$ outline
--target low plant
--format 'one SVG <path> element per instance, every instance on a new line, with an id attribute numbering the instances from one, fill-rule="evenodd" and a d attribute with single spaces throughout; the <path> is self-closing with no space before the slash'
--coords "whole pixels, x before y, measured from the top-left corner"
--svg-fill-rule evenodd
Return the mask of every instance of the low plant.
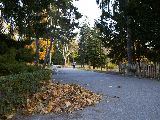
<path id="1" fill-rule="evenodd" d="M 108 63 L 106 64 L 108 65 L 106 65 L 108 69 L 114 69 L 116 66 L 117 65 L 110 62 Z"/>
<path id="2" fill-rule="evenodd" d="M 28 65 L 24 62 L 19 62 L 15 60 L 16 52 L 16 50 L 15 49 L 11 49 L 11 50 L 6 53 L 7 54 L 0 55 L 0 76 L 4 76 L 13 74 L 17 74 L 27 72 L 33 72 L 33 71 L 41 69 L 41 68 L 36 66 L 30 65 Z"/>
<path id="3" fill-rule="evenodd" d="M 28 97 L 33 94 L 39 91 L 41 87 L 41 82 L 45 80 L 50 80 L 51 78 L 51 71 L 49 70 L 39 70 L 34 72 L 28 73 L 30 72 L 17 74 L 15 75 L 1 76 L 0 79 L 0 115 L 2 115 L 13 112 L 16 112 L 21 108 L 27 103 L 27 97 Z"/>

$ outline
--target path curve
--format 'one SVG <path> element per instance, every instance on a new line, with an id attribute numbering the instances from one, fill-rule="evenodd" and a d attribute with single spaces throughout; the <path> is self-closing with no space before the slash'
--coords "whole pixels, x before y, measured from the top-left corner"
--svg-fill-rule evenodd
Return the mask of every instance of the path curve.
<path id="1" fill-rule="evenodd" d="M 60 114 L 50 113 L 46 115 L 36 115 L 24 118 L 22 119 L 25 120 L 160 120 L 160 82 L 155 80 L 147 79 L 140 79 L 133 77 L 125 77 L 118 75 L 114 75 L 102 73 L 98 73 L 89 71 L 85 71 L 76 69 L 68 68 L 59 68 L 58 73 L 54 75 L 54 79 L 56 79 L 56 81 L 60 81 L 62 83 L 74 83 L 79 84 L 94 92 L 98 93 L 103 94 L 103 100 L 98 104 L 96 106 L 88 107 L 83 110 L 74 112 L 75 113 L 70 114 L 64 113 Z M 17 118 L 17 120 L 21 119 L 23 118 Z"/>

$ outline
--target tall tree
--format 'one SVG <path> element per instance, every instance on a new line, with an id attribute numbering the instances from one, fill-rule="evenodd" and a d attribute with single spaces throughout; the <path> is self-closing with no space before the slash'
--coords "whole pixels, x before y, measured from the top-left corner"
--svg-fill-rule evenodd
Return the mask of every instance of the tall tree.
<path id="1" fill-rule="evenodd" d="M 80 48 L 79 51 L 80 59 L 82 67 L 83 67 L 85 63 L 86 64 L 93 66 L 94 70 L 95 68 L 96 67 L 101 67 L 102 63 L 104 66 L 105 62 L 105 55 L 101 45 L 101 40 L 99 38 L 99 33 L 98 29 L 94 28 L 89 28 L 87 24 L 84 24 L 81 29 L 80 31 L 80 35 L 79 48 Z"/>
<path id="2" fill-rule="evenodd" d="M 29 0 L 21 0 L 17 1 L 17 0 L 10 1 L 2 0 L 0 6 L 1 4 L 2 17 L 6 23 L 10 24 L 10 32 L 9 34 L 13 35 L 13 29 L 15 29 L 21 37 L 23 39 L 35 39 L 36 43 L 36 50 L 35 63 L 38 64 L 39 56 L 39 38 L 46 38 L 50 37 L 50 44 L 46 53 L 46 58 L 44 63 L 44 67 L 46 65 L 52 46 L 53 40 L 57 39 L 59 35 L 58 34 L 63 34 L 59 32 L 57 31 L 60 31 L 66 32 L 64 35 L 68 38 L 72 36 L 73 36 L 72 31 L 77 25 L 78 27 L 78 23 L 79 22 L 75 21 L 81 17 L 81 15 L 73 5 L 71 0 L 66 1 L 64 0 L 59 1 L 55 0 L 46 0 L 48 1 L 41 0 L 37 0 L 33 1 Z"/>
<path id="3" fill-rule="evenodd" d="M 132 61 L 136 61 L 138 57 L 140 62 L 141 56 L 144 56 L 151 60 L 155 61 L 159 60 L 157 56 L 155 60 L 152 54 L 158 56 L 159 55 L 155 53 L 159 51 L 158 49 L 156 50 L 160 44 L 158 39 L 159 35 L 159 13 L 158 15 L 159 10 L 158 6 L 160 3 L 158 0 L 115 0 L 111 2 L 110 0 L 105 0 L 101 1 L 97 0 L 97 1 L 101 7 L 102 11 L 103 11 L 101 17 L 102 18 L 97 24 L 97 25 L 100 29 L 102 33 L 103 34 L 101 39 L 105 44 L 106 47 L 110 47 L 111 51 L 109 55 L 116 61 L 121 61 L 124 59 L 128 58 L 128 63 L 132 63 Z M 122 51 L 120 52 L 118 54 L 118 51 Z M 103 5 L 102 7 L 102 3 L 103 1 Z"/>

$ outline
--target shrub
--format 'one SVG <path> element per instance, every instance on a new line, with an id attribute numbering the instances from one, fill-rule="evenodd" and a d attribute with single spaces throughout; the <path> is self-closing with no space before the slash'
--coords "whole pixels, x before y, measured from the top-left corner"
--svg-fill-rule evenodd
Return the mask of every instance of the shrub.
<path id="1" fill-rule="evenodd" d="M 0 76 L 4 76 L 14 74 L 24 73 L 27 72 L 31 72 L 41 69 L 41 67 L 31 65 L 27 65 L 26 63 L 17 62 L 14 62 L 10 63 L 0 63 Z"/>
<path id="2" fill-rule="evenodd" d="M 20 48 L 22 49 L 18 49 L 16 53 L 15 59 L 20 62 L 30 62 L 30 63 L 34 61 L 34 57 L 33 50 L 29 48 Z"/>
<path id="3" fill-rule="evenodd" d="M 108 63 L 107 64 L 107 68 L 110 69 L 114 69 L 116 66 L 117 65 L 110 62 Z"/>
<path id="4" fill-rule="evenodd" d="M 26 104 L 27 98 L 28 97 L 33 94 L 39 91 L 41 86 L 41 81 L 48 80 L 52 79 L 51 78 L 51 71 L 49 70 L 40 70 L 30 73 L 24 73 L 13 75 L 5 76 L 1 76 L 0 79 L 0 115 L 5 115 L 3 114 L 9 113 L 13 111 L 15 111 L 15 112 L 24 105 Z"/>
<path id="5" fill-rule="evenodd" d="M 0 76 L 3 76 L 13 74 L 17 74 L 25 72 L 33 72 L 33 71 L 41 69 L 40 67 L 35 66 L 31 65 L 27 65 L 27 64 L 23 62 L 19 62 L 15 60 L 16 52 L 16 50 L 14 49 L 12 49 L 5 54 L 4 55 L 0 55 Z"/>
<path id="6" fill-rule="evenodd" d="M 1 42 L 0 40 L 0 55 L 6 53 L 7 50 L 8 52 L 8 48 L 5 42 Z"/>

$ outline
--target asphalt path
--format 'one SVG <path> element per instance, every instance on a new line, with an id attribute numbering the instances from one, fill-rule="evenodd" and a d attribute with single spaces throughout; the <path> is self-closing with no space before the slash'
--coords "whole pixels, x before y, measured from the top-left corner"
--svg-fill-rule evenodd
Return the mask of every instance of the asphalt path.
<path id="1" fill-rule="evenodd" d="M 58 72 L 57 73 L 53 75 L 53 79 L 62 83 L 66 83 L 73 84 L 73 83 L 78 84 L 92 91 L 103 95 L 103 98 L 101 102 L 94 106 L 88 107 L 82 110 L 78 111 L 76 111 L 70 114 L 64 113 L 51 113 L 44 115 L 35 115 L 27 117 L 24 117 L 20 116 L 15 119 L 18 120 L 22 120 L 20 119 L 27 120 L 160 120 L 160 82 L 156 80 L 146 79 L 141 79 L 134 77 L 128 77 L 120 75 L 114 75 L 89 71 L 85 71 L 71 68 L 58 68 Z"/>

